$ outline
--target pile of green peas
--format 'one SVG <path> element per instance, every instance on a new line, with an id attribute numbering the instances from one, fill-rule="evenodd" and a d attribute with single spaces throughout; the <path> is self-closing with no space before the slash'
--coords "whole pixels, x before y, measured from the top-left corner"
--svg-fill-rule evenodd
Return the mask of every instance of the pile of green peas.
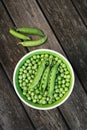
<path id="1" fill-rule="evenodd" d="M 18 83 L 23 93 L 23 95 L 25 95 L 28 100 L 34 102 L 32 103 L 43 104 L 51 104 L 60 99 L 64 96 L 67 91 L 69 91 L 71 78 L 71 75 L 69 70 L 67 64 L 65 64 L 61 58 L 53 55 L 51 54 L 35 54 L 26 60 L 22 66 L 20 67 L 19 72 L 18 79 Z"/>

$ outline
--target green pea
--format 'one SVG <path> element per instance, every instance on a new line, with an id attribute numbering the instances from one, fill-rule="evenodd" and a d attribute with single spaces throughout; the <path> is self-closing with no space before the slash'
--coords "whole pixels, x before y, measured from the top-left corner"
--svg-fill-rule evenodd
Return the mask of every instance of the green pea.
<path id="1" fill-rule="evenodd" d="M 36 91 L 36 94 L 39 94 L 39 90 L 36 89 L 35 93 Z"/>
<path id="2" fill-rule="evenodd" d="M 30 62 L 29 58 L 26 62 L 26 63 L 30 63 Z"/>
<path id="3" fill-rule="evenodd" d="M 47 54 L 45 54 L 45 57 L 48 58 L 50 56 Z"/>
<path id="4" fill-rule="evenodd" d="M 31 77 L 26 78 L 28 79 L 29 82 L 31 78 Z"/>
<path id="5" fill-rule="evenodd" d="M 52 101 L 48 101 L 48 104 L 52 104 Z"/>
<path id="6" fill-rule="evenodd" d="M 23 82 L 23 86 L 26 86 L 26 84 L 27 83 Z"/>
<path id="7" fill-rule="evenodd" d="M 63 88 L 58 89 L 60 90 L 61 93 L 63 90 Z"/>
<path id="8" fill-rule="evenodd" d="M 48 92 L 46 90 L 44 94 L 46 97 L 48 94 Z"/>
<path id="9" fill-rule="evenodd" d="M 60 69 L 60 72 L 63 73 L 63 69 Z"/>
<path id="10" fill-rule="evenodd" d="M 61 67 L 66 68 L 66 65 L 64 64 L 61 65 L 63 66 Z"/>
<path id="11" fill-rule="evenodd" d="M 62 80 L 62 84 L 65 84 L 65 80 Z"/>
<path id="12" fill-rule="evenodd" d="M 22 71 L 25 73 L 27 73 L 27 70 Z"/>
<path id="13" fill-rule="evenodd" d="M 33 99 L 33 103 L 36 103 L 36 99 Z"/>
<path id="14" fill-rule="evenodd" d="M 42 104 L 46 104 L 47 103 L 44 99 L 42 102 Z"/>
<path id="15" fill-rule="evenodd" d="M 33 69 L 36 69 L 37 68 L 37 64 L 36 63 L 33 67 Z"/>
<path id="16" fill-rule="evenodd" d="M 31 99 L 31 97 L 26 98 L 30 101 Z"/>
<path id="17" fill-rule="evenodd" d="M 60 92 L 59 97 L 62 97 L 64 95 L 61 93 Z"/>
<path id="18" fill-rule="evenodd" d="M 67 75 L 67 79 L 70 79 L 72 77 L 69 75 Z"/>
<path id="19" fill-rule="evenodd" d="M 32 70 L 29 70 L 30 75 L 32 72 Z"/>
<path id="20" fill-rule="evenodd" d="M 21 80 L 22 78 L 22 76 L 20 74 L 18 78 Z"/>
<path id="21" fill-rule="evenodd" d="M 60 77 L 64 77 L 64 74 L 63 73 L 59 74 L 62 76 Z"/>
<path id="22" fill-rule="evenodd" d="M 53 88 L 57 89 L 59 87 L 57 85 Z"/>
<path id="23" fill-rule="evenodd" d="M 62 77 L 61 79 L 61 76 L 58 76 L 58 81 L 61 81 Z"/>
<path id="24" fill-rule="evenodd" d="M 21 68 L 18 70 L 21 72 L 24 70 Z"/>
<path id="25" fill-rule="evenodd" d="M 68 88 L 70 84 L 68 83 L 66 83 L 66 85 Z"/>
<path id="26" fill-rule="evenodd" d="M 31 96 L 34 96 L 34 92 L 33 93 L 32 91 Z"/>
<path id="27" fill-rule="evenodd" d="M 31 84 L 33 80 L 30 80 L 30 82 Z"/>
<path id="28" fill-rule="evenodd" d="M 68 88 L 66 86 L 65 91 L 68 91 Z"/>
<path id="29" fill-rule="evenodd" d="M 48 101 L 51 99 L 48 97 L 45 99 Z"/>
<path id="30" fill-rule="evenodd" d="M 41 99 L 42 97 L 42 95 L 39 95 L 38 98 Z"/>
<path id="31" fill-rule="evenodd" d="M 66 76 L 68 73 L 69 75 L 69 71 L 65 71 Z"/>
<path id="32" fill-rule="evenodd" d="M 24 70 L 27 68 L 23 65 L 22 68 Z"/>
<path id="33" fill-rule="evenodd" d="M 58 88 L 61 88 L 61 85 L 58 85 Z"/>
<path id="34" fill-rule="evenodd" d="M 55 99 L 57 96 L 56 92 L 54 95 Z"/>
<path id="35" fill-rule="evenodd" d="M 54 91 L 57 93 L 60 91 L 57 89 Z"/>
<path id="36" fill-rule="evenodd" d="M 54 98 L 57 100 L 58 100 L 61 98 L 59 97 Z"/>
<path id="37" fill-rule="evenodd" d="M 55 61 L 58 61 L 58 58 L 56 56 Z"/>
<path id="38" fill-rule="evenodd" d="M 21 76 L 25 79 L 26 78 L 26 74 L 24 74 Z"/>
<path id="39" fill-rule="evenodd" d="M 53 59 L 53 56 L 51 55 L 50 54 L 49 59 Z"/>
<path id="40" fill-rule="evenodd" d="M 26 78 L 25 82 L 28 83 L 28 80 Z"/>
<path id="41" fill-rule="evenodd" d="M 65 84 L 62 84 L 62 88 L 65 88 Z"/>
<path id="42" fill-rule="evenodd" d="M 63 89 L 62 94 L 65 94 L 65 91 Z"/>
<path id="43" fill-rule="evenodd" d="M 31 67 L 32 65 L 30 62 L 28 66 Z"/>
<path id="44" fill-rule="evenodd" d="M 61 60 L 58 60 L 59 65 L 61 62 Z"/>
<path id="45" fill-rule="evenodd" d="M 26 95 L 26 91 L 23 91 L 23 95 Z"/>
<path id="46" fill-rule="evenodd" d="M 26 62 L 24 65 L 25 67 L 29 65 L 27 64 Z"/>
<path id="47" fill-rule="evenodd" d="M 35 56 L 34 54 L 33 59 L 36 59 L 36 55 Z"/>
<path id="48" fill-rule="evenodd" d="M 32 68 L 29 66 L 25 69 L 30 70 Z"/>
<path id="49" fill-rule="evenodd" d="M 19 83 L 22 83 L 22 80 L 19 80 Z"/>

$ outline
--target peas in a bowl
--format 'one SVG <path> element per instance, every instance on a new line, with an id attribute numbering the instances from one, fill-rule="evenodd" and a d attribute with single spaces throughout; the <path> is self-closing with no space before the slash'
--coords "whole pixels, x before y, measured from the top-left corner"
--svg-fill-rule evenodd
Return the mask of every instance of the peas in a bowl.
<path id="1" fill-rule="evenodd" d="M 26 104 L 31 107 L 36 109 L 45 110 L 54 108 L 60 105 L 64 102 L 65 102 L 68 97 L 69 97 L 73 89 L 74 83 L 74 73 L 72 68 L 69 62 L 64 56 L 57 52 L 52 50 L 46 49 L 38 49 L 27 54 L 19 61 L 15 69 L 13 77 L 13 81 L 15 90 L 20 99 Z"/>

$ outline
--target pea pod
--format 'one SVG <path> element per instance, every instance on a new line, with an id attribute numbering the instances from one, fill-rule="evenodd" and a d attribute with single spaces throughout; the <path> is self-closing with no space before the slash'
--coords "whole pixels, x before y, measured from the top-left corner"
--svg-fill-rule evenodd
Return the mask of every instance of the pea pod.
<path id="1" fill-rule="evenodd" d="M 55 83 L 56 74 L 58 66 L 57 64 L 53 66 L 50 73 L 48 85 L 49 85 L 49 91 L 48 89 L 49 93 L 48 91 L 50 97 L 54 96 L 53 95 Z"/>
<path id="2" fill-rule="evenodd" d="M 42 44 L 47 40 L 47 36 L 43 36 L 45 37 L 40 38 L 42 39 L 30 41 L 19 42 L 18 44 L 20 44 L 26 47 L 31 46 L 37 46 Z"/>
<path id="3" fill-rule="evenodd" d="M 42 62 L 37 71 L 35 77 L 33 81 L 29 87 L 32 88 L 33 88 L 38 84 L 40 79 L 41 79 L 41 77 L 45 68 L 45 62 Z"/>
<path id="4" fill-rule="evenodd" d="M 43 92 L 45 91 L 48 81 L 48 80 L 50 69 L 49 65 L 45 70 L 42 77 L 41 82 L 41 83 L 40 87 Z"/>
<path id="5" fill-rule="evenodd" d="M 21 27 L 23 28 L 17 28 L 16 31 L 27 34 L 31 34 L 35 35 L 44 36 L 44 34 L 42 30 L 35 28 L 27 28 Z"/>
<path id="6" fill-rule="evenodd" d="M 10 34 L 17 38 L 24 40 L 30 40 L 30 38 L 29 37 L 24 35 L 17 32 L 13 29 L 10 29 L 9 32 Z"/>

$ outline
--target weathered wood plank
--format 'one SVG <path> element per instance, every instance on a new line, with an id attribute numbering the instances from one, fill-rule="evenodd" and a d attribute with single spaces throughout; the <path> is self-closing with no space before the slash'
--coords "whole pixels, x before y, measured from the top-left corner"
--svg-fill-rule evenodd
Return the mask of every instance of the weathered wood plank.
<path id="1" fill-rule="evenodd" d="M 24 1 L 20 2 L 20 0 L 13 3 L 14 2 L 10 1 L 4 0 L 5 3 L 10 14 L 14 21 L 17 26 L 34 26 L 42 28 L 45 31 L 49 38 L 48 42 L 42 46 L 38 47 L 39 48 L 50 48 L 58 51 L 64 54 L 57 41 L 49 26 L 43 16 L 43 15 L 36 4 L 36 2 L 32 0 L 31 2 L 31 0 L 28 2 L 29 1 Z M 76 79 L 76 88 L 74 90 L 73 95 L 71 95 L 71 97 L 65 104 L 60 107 L 60 109 L 66 120 L 68 124 L 71 129 L 72 130 L 82 130 L 84 127 L 84 130 L 86 130 L 86 125 L 84 121 L 85 119 L 86 121 L 86 117 L 85 116 L 83 121 L 82 117 L 80 115 L 84 116 L 85 115 L 87 114 L 86 111 L 86 99 L 84 98 L 87 98 L 85 93 L 82 87 L 77 78 Z M 82 112 L 82 104 L 85 107 L 83 113 Z M 79 86 L 79 91 L 75 91 L 77 90 L 77 86 Z M 80 91 L 82 91 L 84 96 L 81 95 Z M 82 98 L 82 101 L 83 102 L 80 102 L 80 98 Z M 21 15 L 23 11 L 23 16 L 21 16 Z M 39 111 L 41 115 L 43 113 Z M 50 113 L 49 115 L 53 113 L 49 111 Z M 45 113 L 47 114 L 47 112 L 42 112 Z M 48 44 L 49 42 L 49 46 L 47 46 Z M 78 100 L 78 104 L 76 101 Z M 77 108 L 79 109 L 75 109 L 75 107 Z M 68 26 L 69 25 L 65 26 L 68 27 Z M 53 43 L 53 47 L 52 45 Z M 78 123 L 79 121 L 79 125 Z M 67 39 L 68 41 L 68 38 Z M 77 100 L 76 99 L 77 97 Z M 77 114 L 78 113 L 80 114 Z M 46 125 L 46 122 L 45 123 Z"/>
<path id="2" fill-rule="evenodd" d="M 78 11 L 86 25 L 87 25 L 87 0 L 72 0 L 73 4 Z"/>
<path id="3" fill-rule="evenodd" d="M 87 30 L 80 18 L 78 14 L 72 4 L 70 0 L 56 0 L 52 1 L 48 0 L 49 1 L 43 0 L 38 0 L 39 3 L 49 22 L 53 29 L 63 48 L 68 57 L 77 73 L 80 79 L 84 86 L 85 90 L 87 90 L 87 57 Z"/>
<path id="4" fill-rule="evenodd" d="M 71 130 L 87 130 L 87 95 L 82 88 L 80 83 L 78 81 L 76 76 L 76 81 L 73 93 L 72 94 L 66 103 L 65 103 L 59 107 L 62 112 L 63 110 L 63 115 L 69 124 Z"/>
<path id="5" fill-rule="evenodd" d="M 25 112 L 18 99 L 14 91 L 13 90 L 12 86 L 9 82 L 9 81 L 6 76 L 1 66 L 1 63 L 0 65 L 0 123 L 1 129 L 5 130 L 9 129 L 7 130 L 20 130 L 18 129 L 25 130 L 23 129 L 28 130 L 34 130 L 34 129 L 31 124 Z"/>
<path id="6" fill-rule="evenodd" d="M 12 84 L 12 77 L 14 68 L 18 60 L 26 53 L 23 47 L 19 46 L 16 45 L 17 41 L 16 39 L 9 35 L 8 31 L 10 27 L 14 27 L 13 26 L 3 7 L 4 6 L 1 6 L 0 11 L 0 18 L 2 22 L 0 22 L 1 31 L 0 46 L 1 44 L 0 51 L 0 59 L 5 70 Z M 53 129 L 58 130 L 68 130 L 68 129 L 61 115 L 57 109 L 55 109 L 51 111 L 45 112 L 32 109 L 31 109 L 25 105 L 24 106 L 30 118 L 37 130 L 50 130 L 48 129 L 55 130 Z M 5 31 L 4 29 L 5 27 Z"/>

